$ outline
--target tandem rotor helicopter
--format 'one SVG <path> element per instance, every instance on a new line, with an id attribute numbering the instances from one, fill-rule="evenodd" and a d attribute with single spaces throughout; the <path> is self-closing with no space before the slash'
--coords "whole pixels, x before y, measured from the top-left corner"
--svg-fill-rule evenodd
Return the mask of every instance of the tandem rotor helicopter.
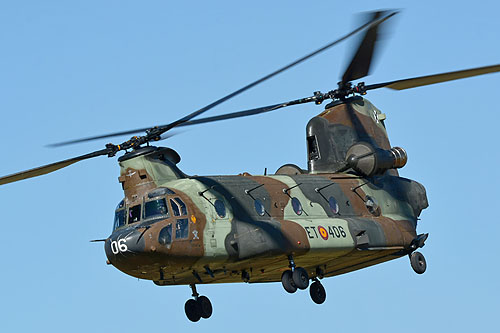
<path id="1" fill-rule="evenodd" d="M 429 234 L 416 232 L 418 216 L 428 205 L 425 188 L 416 181 L 400 177 L 397 170 L 407 163 L 407 152 L 401 147 L 391 147 L 384 123 L 386 116 L 363 96 L 370 90 L 381 88 L 401 90 L 500 71 L 500 65 L 484 67 L 373 84 L 351 83 L 368 75 L 379 32 L 387 20 L 397 13 L 393 11 L 372 12 L 369 21 L 346 35 L 276 71 L 216 101 L 169 124 L 63 142 L 53 146 L 71 144 L 146 131 L 120 144 L 107 144 L 104 149 L 0 178 L 1 185 L 50 173 L 78 162 L 100 156 L 114 157 L 120 150 L 126 153 L 118 158 L 120 169 L 119 180 L 125 195 L 116 208 L 113 231 L 108 238 L 102 240 L 109 263 L 130 276 L 153 281 L 157 286 L 190 285 L 192 297 L 185 304 L 185 312 L 188 319 L 195 322 L 212 315 L 212 304 L 206 296 L 200 296 L 195 285 L 238 282 L 280 282 L 287 293 L 308 289 L 313 302 L 321 305 L 327 298 L 321 279 L 346 273 L 409 255 L 411 267 L 419 275 L 426 271 L 426 260 L 418 249 L 424 246 Z M 327 100 L 331 100 L 320 114 L 310 119 L 306 127 L 308 170 L 286 163 L 272 175 L 253 176 L 249 174 L 214 176 L 188 176 L 179 169 L 180 155 L 170 148 L 149 145 L 171 135 L 169 131 L 178 127 L 248 116 L 272 111 L 289 106 L 313 102 L 318 105 Z M 311 96 L 273 105 L 206 118 L 194 119 L 214 107 L 322 52 L 358 33 L 364 34 L 336 89 L 324 93 L 316 92 Z"/>

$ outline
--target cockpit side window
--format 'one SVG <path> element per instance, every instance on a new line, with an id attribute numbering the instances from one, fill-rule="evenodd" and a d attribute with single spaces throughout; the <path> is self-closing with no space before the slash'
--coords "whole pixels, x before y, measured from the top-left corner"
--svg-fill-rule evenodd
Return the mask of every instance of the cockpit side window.
<path id="1" fill-rule="evenodd" d="M 172 224 L 169 224 L 160 231 L 159 236 L 158 242 L 163 245 L 170 245 L 172 241 Z"/>
<path id="2" fill-rule="evenodd" d="M 170 202 L 174 216 L 183 216 L 187 215 L 187 210 L 186 206 L 183 201 L 179 198 L 173 198 L 175 199 L 170 199 Z"/>
<path id="3" fill-rule="evenodd" d="M 125 225 L 125 210 L 123 209 L 119 210 L 118 209 L 115 213 L 115 216 L 113 230 L 115 230 L 120 227 L 124 225 Z"/>
<path id="4" fill-rule="evenodd" d="M 144 218 L 146 219 L 150 218 L 169 217 L 169 214 L 166 201 L 164 198 L 163 198 L 155 200 L 149 201 L 144 204 Z"/>
<path id="5" fill-rule="evenodd" d="M 187 239 L 189 236 L 189 222 L 188 218 L 177 218 L 175 226 L 175 240 Z M 170 203 L 172 211 L 174 216 L 179 217 L 187 216 L 188 212 L 187 213 L 187 208 L 185 204 L 178 196 L 174 198 L 170 199 Z"/>
<path id="6" fill-rule="evenodd" d="M 140 221 L 141 215 L 141 205 L 137 205 L 129 208 L 128 222 L 129 224 L 134 223 Z"/>
<path id="7" fill-rule="evenodd" d="M 187 239 L 189 234 L 189 223 L 187 218 L 182 218 L 184 219 L 177 219 L 176 224 L 176 231 L 175 238 L 178 239 Z"/>

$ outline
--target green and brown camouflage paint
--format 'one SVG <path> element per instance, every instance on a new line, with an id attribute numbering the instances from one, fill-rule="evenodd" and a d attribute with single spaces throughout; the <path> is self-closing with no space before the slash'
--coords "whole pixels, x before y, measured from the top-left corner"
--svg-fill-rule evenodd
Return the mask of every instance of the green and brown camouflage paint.
<path id="1" fill-rule="evenodd" d="M 249 277 L 248 283 L 280 281 L 282 272 L 289 267 L 288 255 L 293 255 L 296 265 L 306 269 L 310 277 L 339 275 L 403 256 L 410 252 L 410 245 L 417 235 L 416 231 L 417 217 L 427 206 L 426 190 L 417 182 L 399 177 L 394 168 L 379 176 L 368 178 L 355 174 L 352 170 L 337 172 L 345 163 L 347 149 L 358 141 L 368 142 L 381 149 L 391 149 L 384 124 L 385 116 L 366 99 L 358 97 L 330 104 L 325 111 L 310 121 L 307 127 L 309 164 L 308 171 L 285 167 L 287 174 L 279 173 L 267 176 L 253 176 L 246 173 L 235 176 L 188 177 L 174 165 L 180 160 L 172 149 L 148 147 L 124 156 L 119 160 L 121 171 L 119 180 L 124 190 L 126 207 L 142 204 L 152 190 L 159 188 L 171 189 L 164 197 L 168 200 L 178 197 L 186 204 L 189 229 L 188 238 L 175 240 L 174 231 L 171 244 L 165 246 L 159 242 L 159 232 L 169 224 L 175 227 L 175 216 L 152 221 L 145 220 L 120 227 L 106 240 L 105 247 L 109 262 L 125 273 L 138 278 L 151 280 L 160 285 L 241 282 L 244 277 Z M 225 217 L 217 214 L 214 204 L 217 199 L 223 202 L 226 209 Z M 378 211 L 370 211 L 365 202 L 368 196 L 376 200 L 379 206 Z M 259 214 L 254 206 L 257 199 L 264 205 L 264 215 Z M 334 197 L 338 205 L 338 213 L 329 204 L 329 197 Z M 112 252 L 111 243 L 119 241 L 125 245 Z M 296 214 L 292 201 L 301 203 L 301 214 Z"/>

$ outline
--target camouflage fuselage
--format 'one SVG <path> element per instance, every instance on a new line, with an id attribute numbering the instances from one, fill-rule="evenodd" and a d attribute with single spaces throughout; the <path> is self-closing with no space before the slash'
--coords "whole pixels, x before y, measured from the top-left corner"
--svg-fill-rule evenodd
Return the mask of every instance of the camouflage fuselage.
<path id="1" fill-rule="evenodd" d="M 297 265 L 306 269 L 310 277 L 338 275 L 397 258 L 410 252 L 410 245 L 416 237 L 417 216 L 427 205 L 424 188 L 416 182 L 397 176 L 397 172 L 387 172 L 376 177 L 367 178 L 351 173 L 295 173 L 258 176 L 253 175 L 190 177 L 184 175 L 175 165 L 176 161 L 169 149 L 149 149 L 120 159 L 121 173 L 120 178 L 125 194 L 123 209 L 130 216 L 129 208 L 140 205 L 143 209 L 148 201 L 166 199 L 168 214 L 144 219 L 144 212 L 140 221 L 129 223 L 116 229 L 106 241 L 105 248 L 110 263 L 125 273 L 138 278 L 151 280 L 160 285 L 239 282 L 243 279 L 253 282 L 281 281 L 281 273 L 289 267 L 288 255 L 292 255 Z M 176 208 L 176 197 L 185 205 L 185 209 Z"/>

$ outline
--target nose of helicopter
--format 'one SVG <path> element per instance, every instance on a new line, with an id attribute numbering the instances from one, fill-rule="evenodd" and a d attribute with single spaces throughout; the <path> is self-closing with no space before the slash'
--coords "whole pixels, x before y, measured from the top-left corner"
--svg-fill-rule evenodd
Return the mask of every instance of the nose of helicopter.
<path id="1" fill-rule="evenodd" d="M 109 262 L 115 266 L 121 266 L 136 265 L 136 261 L 140 259 L 144 253 L 145 248 L 144 233 L 144 229 L 142 228 L 128 227 L 128 228 L 117 230 L 105 241 L 105 251 Z"/>

